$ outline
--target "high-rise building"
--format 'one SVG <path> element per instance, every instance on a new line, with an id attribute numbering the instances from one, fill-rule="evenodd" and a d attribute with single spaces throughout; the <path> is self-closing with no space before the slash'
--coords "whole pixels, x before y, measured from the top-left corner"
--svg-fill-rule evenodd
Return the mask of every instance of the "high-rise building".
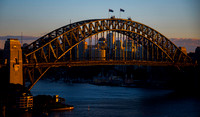
<path id="1" fill-rule="evenodd" d="M 123 47 L 122 40 L 116 40 L 114 47 L 115 45 L 115 49 L 123 49 Z"/>
<path id="2" fill-rule="evenodd" d="M 133 52 L 135 48 L 134 41 L 130 39 L 129 38 L 126 42 L 126 39 L 123 43 L 123 47 L 125 48 L 125 51 L 129 51 Z"/>
<path id="3" fill-rule="evenodd" d="M 98 41 L 98 47 L 97 51 L 98 55 L 97 53 L 98 59 L 99 60 L 106 60 L 106 52 L 107 46 L 106 39 L 104 38 L 100 38 Z"/>
<path id="4" fill-rule="evenodd" d="M 115 51 L 115 58 L 119 60 L 123 59 L 124 55 L 123 50 L 124 52 L 123 43 L 122 45 L 122 40 L 116 40 L 114 45 Z"/>
<path id="5" fill-rule="evenodd" d="M 195 50 L 195 58 L 197 63 L 200 64 L 200 47 L 197 47 Z"/>
<path id="6" fill-rule="evenodd" d="M 114 48 L 114 42 L 115 38 L 113 34 L 114 33 L 110 33 L 108 34 L 107 35 L 107 46 L 110 50 Z"/>
<path id="7" fill-rule="evenodd" d="M 115 37 L 113 33 L 108 33 L 106 39 L 107 37 L 107 54 L 106 54 L 108 59 L 111 59 L 115 56 L 114 51 L 114 47 Z"/>
<path id="8" fill-rule="evenodd" d="M 89 47 L 86 51 L 86 60 L 97 60 L 99 58 L 98 53 L 98 49 L 97 48 L 93 46 L 90 51 Z"/>
<path id="9" fill-rule="evenodd" d="M 135 48 L 134 41 L 131 39 L 127 39 L 129 40 L 125 40 L 123 43 L 124 50 L 125 54 L 125 57 L 129 59 L 133 59 L 134 55 L 135 50 L 136 52 L 136 46 Z"/>
<path id="10" fill-rule="evenodd" d="M 195 49 L 195 53 L 200 55 L 200 47 L 198 47 Z"/>
<path id="11" fill-rule="evenodd" d="M 88 42 L 84 41 L 80 43 L 79 46 L 79 59 L 83 59 L 86 58 L 87 53 L 86 52 L 87 48 L 88 49 L 87 43 Z"/>
<path id="12" fill-rule="evenodd" d="M 95 54 L 99 57 L 96 59 L 101 60 L 106 60 L 106 50 L 98 49 L 97 50 L 97 54 Z"/>
<path id="13" fill-rule="evenodd" d="M 105 38 L 100 38 L 98 41 L 99 47 L 100 49 L 105 50 L 106 50 L 107 47 L 106 40 Z"/>

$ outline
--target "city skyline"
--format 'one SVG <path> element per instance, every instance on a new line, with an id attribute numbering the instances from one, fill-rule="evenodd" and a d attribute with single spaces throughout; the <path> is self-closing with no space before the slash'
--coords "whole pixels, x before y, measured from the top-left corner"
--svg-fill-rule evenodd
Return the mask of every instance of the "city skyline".
<path id="1" fill-rule="evenodd" d="M 47 0 L 40 1 L 36 0 L 32 1 L 21 0 L 17 1 L 5 0 L 7 1 L 2 0 L 0 3 L 0 48 L 3 49 L 6 37 L 20 37 L 17 39 L 21 39 L 21 34 L 24 43 L 28 43 L 32 42 L 36 39 L 54 30 L 70 23 L 88 19 L 103 18 L 107 18 L 114 15 L 117 19 L 121 14 L 121 18 L 128 19 L 126 18 L 130 17 L 135 21 L 140 22 L 156 30 L 170 39 L 181 38 L 183 42 L 185 38 L 186 39 L 193 39 L 200 40 L 200 24 L 199 22 L 200 16 L 198 13 L 199 10 L 198 5 L 200 2 L 196 0 L 175 0 L 177 1 L 169 0 L 163 1 L 153 0 L 147 1 L 149 0 L 135 1 L 127 0 L 123 2 L 119 0 L 113 1 L 114 0 L 106 1 L 95 1 L 87 0 L 85 1 L 73 0 L 45 1 Z M 121 7 L 126 12 L 119 12 Z M 115 12 L 107 12 L 110 8 Z M 194 51 L 194 48 L 193 48 L 188 51 Z M 200 46 L 197 42 L 196 46 Z M 30 37 L 31 39 L 27 38 L 25 37 Z M 187 45 L 187 43 L 183 45 Z"/>

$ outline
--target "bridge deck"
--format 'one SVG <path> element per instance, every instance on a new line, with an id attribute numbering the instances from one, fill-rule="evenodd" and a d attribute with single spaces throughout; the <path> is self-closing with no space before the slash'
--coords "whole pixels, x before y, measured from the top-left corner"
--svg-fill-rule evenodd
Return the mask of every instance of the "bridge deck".
<path id="1" fill-rule="evenodd" d="M 100 60 L 102 61 L 74 61 L 62 62 L 48 63 L 44 63 L 28 64 L 23 64 L 24 67 L 53 67 L 68 66 L 68 67 L 75 66 L 88 66 L 105 65 L 131 65 L 152 66 L 194 66 L 194 64 L 188 63 L 178 63 L 166 62 L 150 61 L 133 60 L 108 60 L 110 61 L 104 60 Z"/>

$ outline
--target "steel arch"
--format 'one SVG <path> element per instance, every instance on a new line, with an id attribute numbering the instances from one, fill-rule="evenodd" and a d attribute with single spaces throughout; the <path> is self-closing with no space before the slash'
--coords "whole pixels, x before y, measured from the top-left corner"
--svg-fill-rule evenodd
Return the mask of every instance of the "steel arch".
<path id="1" fill-rule="evenodd" d="M 40 38 L 24 48 L 25 64 L 49 63 L 51 62 L 55 63 L 63 57 L 66 56 L 64 55 L 81 42 L 87 38 L 91 37 L 93 35 L 106 31 L 113 31 L 121 33 L 135 39 L 135 40 L 140 42 L 142 45 L 145 41 L 147 46 L 147 43 L 150 43 L 155 47 L 156 47 L 160 50 L 167 56 L 167 60 L 173 63 L 191 63 L 191 58 L 184 53 L 173 43 L 163 35 L 157 31 L 150 27 L 141 23 L 132 20 L 112 18 L 113 19 L 99 19 L 87 20 L 78 22 L 64 26 L 53 31 Z M 26 68 L 29 75 L 31 81 L 31 85 L 29 89 L 31 89 L 34 84 L 48 71 L 50 67 L 44 68 L 38 66 L 33 68 Z M 36 80 L 34 79 L 35 68 L 40 74 Z"/>

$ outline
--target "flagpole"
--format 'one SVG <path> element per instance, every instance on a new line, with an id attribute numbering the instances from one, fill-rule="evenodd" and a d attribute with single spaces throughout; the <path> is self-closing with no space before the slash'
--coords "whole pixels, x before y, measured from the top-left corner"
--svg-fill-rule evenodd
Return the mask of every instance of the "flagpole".
<path id="1" fill-rule="evenodd" d="M 23 48 L 23 38 L 22 40 L 23 36 L 23 32 L 21 32 L 21 44 Z"/>
<path id="2" fill-rule="evenodd" d="M 111 9 L 109 9 L 108 12 L 108 18 L 110 14 L 109 12 L 115 12 Z"/>
<path id="3" fill-rule="evenodd" d="M 108 20 L 109 18 L 109 9 L 108 11 Z"/>

